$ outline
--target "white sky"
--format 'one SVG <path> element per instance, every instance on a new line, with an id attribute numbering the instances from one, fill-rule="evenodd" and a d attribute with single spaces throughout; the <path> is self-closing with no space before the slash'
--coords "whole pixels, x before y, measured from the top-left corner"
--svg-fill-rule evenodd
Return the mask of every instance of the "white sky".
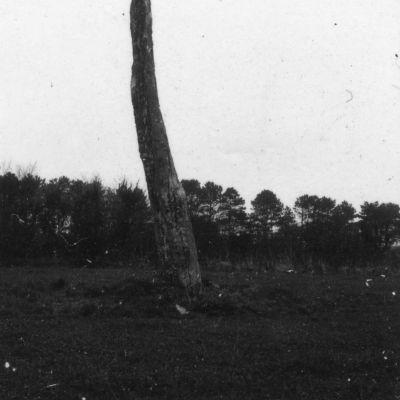
<path id="1" fill-rule="evenodd" d="M 214 181 L 225 186 L 235 186 L 248 202 L 263 189 L 273 190 L 287 205 L 292 205 L 296 197 L 305 193 L 331 196 L 338 200 L 348 199 L 357 207 L 363 200 L 400 202 L 400 53 L 400 3 L 396 0 L 153 0 L 155 53 L 158 82 L 162 108 L 179 177 Z M 146 186 L 138 153 L 130 95 L 131 50 L 128 0 L 0 0 L 0 161 L 12 160 L 16 165 L 37 162 L 39 173 L 44 176 L 92 177 L 96 172 L 110 185 L 125 176 Z"/>

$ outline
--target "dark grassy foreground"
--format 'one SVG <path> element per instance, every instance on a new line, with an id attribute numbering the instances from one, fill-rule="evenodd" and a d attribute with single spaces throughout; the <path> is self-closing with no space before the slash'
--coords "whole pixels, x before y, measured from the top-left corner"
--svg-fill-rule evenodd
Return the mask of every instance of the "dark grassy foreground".
<path id="1" fill-rule="evenodd" d="M 0 399 L 278 399 L 313 399 L 318 400 L 341 399 L 400 399 L 400 276 L 318 276 L 282 273 L 208 275 L 209 280 L 219 285 L 207 285 L 203 299 L 189 305 L 185 299 L 152 282 L 151 274 L 138 273 L 134 276 L 131 270 L 102 270 L 0 269 Z M 183 316 L 174 308 L 177 303 L 191 309 L 188 315 Z"/>

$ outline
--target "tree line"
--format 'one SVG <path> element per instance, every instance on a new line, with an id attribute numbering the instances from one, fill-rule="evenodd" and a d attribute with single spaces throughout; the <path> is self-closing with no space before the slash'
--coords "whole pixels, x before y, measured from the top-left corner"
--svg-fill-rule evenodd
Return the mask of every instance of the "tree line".
<path id="1" fill-rule="evenodd" d="M 338 204 L 332 198 L 306 194 L 297 198 L 293 207 L 287 207 L 271 190 L 262 190 L 251 203 L 251 209 L 247 212 L 244 200 L 234 187 L 225 188 L 213 182 L 207 182 L 202 185 L 198 180 L 182 180 L 186 194 L 200 261 L 204 265 L 220 261 L 272 268 L 280 265 L 308 270 L 345 267 L 353 268 L 371 265 L 382 260 L 400 237 L 400 206 L 392 203 L 364 202 L 359 212 L 349 203 L 345 201 Z M 142 189 L 123 180 L 114 188 L 105 187 L 98 177 L 90 181 L 76 180 L 62 177 L 48 181 L 34 174 L 16 174 L 9 172 L 0 175 L 0 264 L 6 265 L 44 260 L 78 266 L 111 265 L 142 261 L 154 262 L 156 255 L 153 221 L 146 194 Z"/>
<path id="2" fill-rule="evenodd" d="M 400 231 L 400 206 L 392 203 L 364 202 L 359 213 L 351 204 L 345 201 L 338 204 L 332 198 L 306 194 L 297 198 L 293 208 L 284 205 L 274 192 L 267 190 L 261 191 L 251 203 L 251 212 L 246 212 L 244 200 L 234 188 L 224 189 L 212 182 L 207 182 L 203 186 L 196 180 L 186 180 L 182 182 L 188 197 L 188 201 L 200 255 L 207 258 L 250 261 L 251 264 L 269 267 L 281 265 L 285 268 L 292 266 L 308 270 L 345 267 L 352 268 L 372 265 L 381 261 L 398 239 Z"/>
<path id="3" fill-rule="evenodd" d="M 150 213 L 146 196 L 143 190 L 122 180 L 115 189 L 105 187 L 98 177 L 90 181 L 74 180 L 64 177 L 47 181 L 33 174 L 26 174 L 22 176 L 10 172 L 0 175 L 0 263 L 5 264 L 27 261 L 47 260 L 52 259 L 56 261 L 90 266 L 109 260 L 143 259 L 153 252 L 154 244 Z"/>

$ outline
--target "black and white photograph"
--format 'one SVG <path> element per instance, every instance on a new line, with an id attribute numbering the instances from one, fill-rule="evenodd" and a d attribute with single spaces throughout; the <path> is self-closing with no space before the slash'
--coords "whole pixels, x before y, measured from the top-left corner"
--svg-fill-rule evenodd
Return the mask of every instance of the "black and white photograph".
<path id="1" fill-rule="evenodd" d="M 0 0 L 0 400 L 400 400 L 400 0 Z"/>

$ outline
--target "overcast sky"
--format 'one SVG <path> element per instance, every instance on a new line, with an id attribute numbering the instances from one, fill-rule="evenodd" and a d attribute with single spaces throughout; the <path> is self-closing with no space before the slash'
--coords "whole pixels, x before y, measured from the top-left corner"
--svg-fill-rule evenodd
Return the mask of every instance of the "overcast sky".
<path id="1" fill-rule="evenodd" d="M 203 182 L 211 180 L 224 186 L 235 186 L 249 203 L 261 189 L 272 189 L 287 205 L 292 205 L 296 197 L 305 193 L 331 196 L 339 201 L 347 199 L 357 206 L 364 200 L 400 202 L 400 57 L 400 1 L 394 0 L 153 0 L 155 55 L 161 105 L 175 161 L 180 178 L 195 178 Z M 13 161 L 15 165 L 37 162 L 39 173 L 47 178 L 62 175 L 91 178 L 98 173 L 108 185 L 125 176 L 145 187 L 144 175 L 138 152 L 130 95 L 131 47 L 129 25 L 129 0 L 0 0 L 0 161 Z"/>

